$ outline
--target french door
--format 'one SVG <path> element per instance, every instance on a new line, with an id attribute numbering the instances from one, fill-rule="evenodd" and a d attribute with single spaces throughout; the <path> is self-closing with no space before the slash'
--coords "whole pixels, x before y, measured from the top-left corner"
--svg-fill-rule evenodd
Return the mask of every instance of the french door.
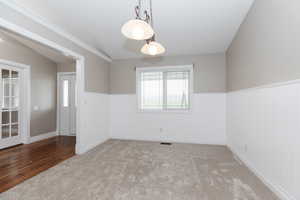
<path id="1" fill-rule="evenodd" d="M 76 135 L 76 74 L 74 73 L 60 73 L 58 78 L 59 84 L 58 83 L 59 91 L 59 131 L 60 135 L 65 135 L 72 136 Z"/>
<path id="2" fill-rule="evenodd" d="M 0 103 L 1 107 L 0 112 L 0 149 L 16 145 L 22 143 L 22 138 L 20 132 L 20 116 L 19 118 L 20 112 L 20 70 L 16 68 L 8 66 L 0 66 Z"/>

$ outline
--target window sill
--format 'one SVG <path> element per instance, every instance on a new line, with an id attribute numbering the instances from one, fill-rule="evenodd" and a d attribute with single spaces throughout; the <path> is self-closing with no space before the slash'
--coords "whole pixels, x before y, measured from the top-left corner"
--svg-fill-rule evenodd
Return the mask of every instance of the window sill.
<path id="1" fill-rule="evenodd" d="M 175 109 L 171 110 L 142 110 L 140 109 L 139 108 L 138 113 L 153 114 L 188 114 L 192 113 L 192 109 L 178 110 Z"/>

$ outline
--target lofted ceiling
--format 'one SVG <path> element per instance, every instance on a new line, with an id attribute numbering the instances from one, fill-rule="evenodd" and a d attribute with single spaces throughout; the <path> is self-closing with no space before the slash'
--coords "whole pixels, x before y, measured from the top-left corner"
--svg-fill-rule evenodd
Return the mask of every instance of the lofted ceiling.
<path id="1" fill-rule="evenodd" d="M 72 58 L 62 54 L 62 53 L 45 46 L 34 41 L 32 41 L 23 37 L 7 31 L 3 30 L 0 29 L 0 37 L 5 40 L 4 41 L 8 40 L 9 41 L 13 41 L 23 45 L 31 49 L 42 56 L 43 56 L 56 63 L 73 63 L 74 61 Z"/>
<path id="2" fill-rule="evenodd" d="M 165 46 L 167 51 L 165 55 L 187 55 L 213 53 L 226 51 L 235 35 L 239 27 L 249 10 L 254 0 L 162 0 L 153 0 L 154 29 L 157 35 L 157 40 Z M 88 44 L 107 54 L 113 59 L 132 58 L 141 57 L 142 55 L 139 51 L 144 42 L 138 42 L 126 39 L 121 33 L 121 26 L 128 20 L 134 18 L 134 10 L 133 10 L 138 0 L 53 0 L 49 1 L 33 0 L 15 0 L 20 5 L 57 26 Z M 149 0 L 142 0 L 143 4 L 149 2 Z"/>

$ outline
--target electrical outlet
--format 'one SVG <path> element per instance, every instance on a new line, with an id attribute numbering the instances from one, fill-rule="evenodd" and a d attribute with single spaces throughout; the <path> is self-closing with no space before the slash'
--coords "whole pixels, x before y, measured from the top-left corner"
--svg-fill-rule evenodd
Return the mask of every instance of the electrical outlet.
<path id="1" fill-rule="evenodd" d="M 248 151 L 248 145 L 246 144 L 245 143 L 244 148 L 245 153 L 249 152 Z"/>
<path id="2" fill-rule="evenodd" d="M 161 134 L 163 132 L 163 128 L 161 128 L 159 130 Z"/>

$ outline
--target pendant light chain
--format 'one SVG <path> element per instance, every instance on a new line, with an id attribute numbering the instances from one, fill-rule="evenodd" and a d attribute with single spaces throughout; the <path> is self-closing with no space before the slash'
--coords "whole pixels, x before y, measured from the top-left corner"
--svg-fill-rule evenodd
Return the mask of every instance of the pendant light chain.
<path id="1" fill-rule="evenodd" d="M 141 11 L 142 7 L 141 9 L 142 3 L 141 5 L 141 0 L 138 0 L 139 14 L 139 18 L 141 15 Z"/>
<path id="2" fill-rule="evenodd" d="M 148 0 L 150 1 L 150 10 L 151 24 L 152 28 L 154 29 L 154 25 L 153 12 L 152 4 L 152 0 Z M 151 37 L 153 38 L 151 38 L 147 41 L 145 42 L 149 43 L 149 41 L 155 41 L 155 34 Z"/>
<path id="3" fill-rule="evenodd" d="M 153 20 L 154 22 L 153 17 L 153 13 L 152 4 L 152 0 L 150 0 L 150 11 L 151 25 L 153 29 L 154 27 L 154 23 Z"/>
<path id="4" fill-rule="evenodd" d="M 141 13 L 141 0 L 138 0 L 138 6 L 135 7 L 136 19 L 141 19 L 141 16 L 140 18 L 141 15 L 140 16 Z"/>
<path id="5" fill-rule="evenodd" d="M 130 39 L 139 40 L 139 41 L 143 40 L 147 43 L 142 47 L 141 52 L 145 54 L 153 56 L 157 55 L 162 54 L 165 52 L 165 48 L 158 42 L 156 42 L 155 37 L 155 33 L 153 29 L 154 25 L 153 12 L 153 7 L 152 0 L 147 0 L 149 2 L 144 2 L 145 0 L 137 0 L 137 4 L 135 8 L 136 19 L 130 20 L 122 26 L 121 33 L 122 31 L 123 35 Z"/>

